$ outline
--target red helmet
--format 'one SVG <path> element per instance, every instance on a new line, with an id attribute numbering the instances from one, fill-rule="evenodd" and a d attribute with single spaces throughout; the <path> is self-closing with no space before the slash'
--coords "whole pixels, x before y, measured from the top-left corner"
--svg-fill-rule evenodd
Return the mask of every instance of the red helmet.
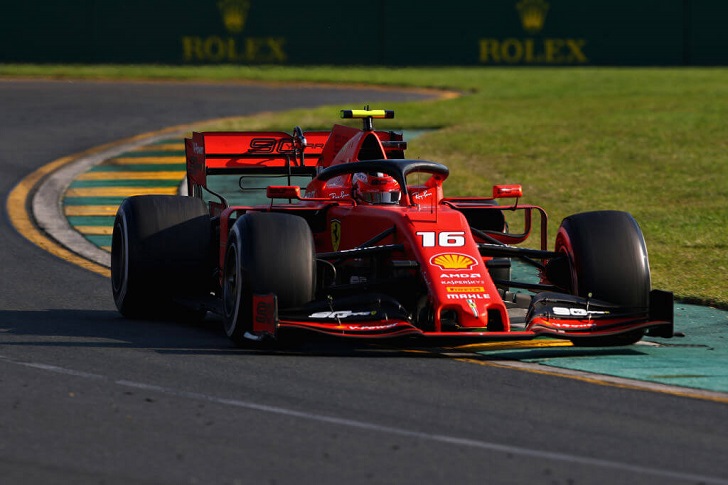
<path id="1" fill-rule="evenodd" d="M 401 194 L 400 187 L 396 180 L 390 176 L 380 172 L 374 173 L 355 173 L 353 177 L 354 196 L 369 203 L 376 204 L 395 204 L 399 202 Z"/>

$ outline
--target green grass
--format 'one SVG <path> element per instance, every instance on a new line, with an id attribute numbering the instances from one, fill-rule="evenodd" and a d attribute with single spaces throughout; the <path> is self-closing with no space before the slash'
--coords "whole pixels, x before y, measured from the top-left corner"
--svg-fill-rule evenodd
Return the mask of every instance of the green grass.
<path id="1" fill-rule="evenodd" d="M 452 174 L 445 187 L 449 195 L 488 194 L 494 183 L 522 183 L 525 193 L 524 202 L 541 205 L 548 211 L 551 222 L 551 240 L 560 220 L 571 213 L 600 209 L 617 209 L 631 212 L 641 225 L 648 245 L 654 287 L 672 290 L 680 299 L 728 308 L 728 142 L 728 69 L 710 68 L 639 69 L 601 68 L 436 68 L 240 67 L 234 66 L 179 68 L 159 66 L 22 66 L 0 65 L 0 76 L 86 77 L 99 79 L 140 78 L 187 80 L 348 83 L 455 90 L 461 95 L 424 102 L 387 104 L 397 112 L 397 120 L 378 122 L 380 128 L 437 128 L 431 133 L 411 141 L 407 156 L 435 160 L 449 165 Z M 228 129 L 282 129 L 289 132 L 297 124 L 306 129 L 328 128 L 337 121 L 338 109 L 357 106 L 332 106 L 243 118 L 216 127 Z"/>

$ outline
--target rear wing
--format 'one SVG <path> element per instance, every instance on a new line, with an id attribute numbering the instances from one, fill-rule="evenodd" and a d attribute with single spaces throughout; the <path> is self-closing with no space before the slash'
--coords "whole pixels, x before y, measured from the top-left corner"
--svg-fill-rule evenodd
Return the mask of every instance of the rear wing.
<path id="1" fill-rule="evenodd" d="M 315 174 L 315 169 L 331 132 L 325 131 L 304 132 L 297 128 L 293 135 L 283 132 L 194 132 L 191 138 L 185 139 L 185 146 L 188 186 L 191 195 L 195 186 L 206 187 L 207 174 L 281 173 L 308 173 Z"/>

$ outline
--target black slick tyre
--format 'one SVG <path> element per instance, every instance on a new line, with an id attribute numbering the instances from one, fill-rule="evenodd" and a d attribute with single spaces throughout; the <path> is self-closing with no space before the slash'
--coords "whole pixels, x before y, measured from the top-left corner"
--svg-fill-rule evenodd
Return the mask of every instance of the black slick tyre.
<path id="1" fill-rule="evenodd" d="M 556 236 L 555 251 L 566 253 L 569 259 L 570 275 L 568 286 L 572 294 L 606 301 L 637 312 L 648 311 L 651 279 L 646 245 L 639 225 L 629 213 L 618 211 L 596 211 L 572 215 L 563 220 Z M 574 343 L 581 345 L 626 345 L 638 341 L 643 335 L 643 330 L 615 336 L 592 339 L 575 339 Z"/>
<path id="2" fill-rule="evenodd" d="M 252 319 L 253 315 L 252 300 L 254 294 L 276 294 L 278 308 L 296 308 L 314 299 L 316 274 L 315 251 L 311 230 L 304 219 L 295 215 L 263 212 L 249 212 L 240 217 L 232 227 L 228 240 L 223 271 L 223 313 L 226 334 L 238 345 L 243 345 L 259 337 L 253 333 Z"/>
<path id="3" fill-rule="evenodd" d="M 202 297 L 209 293 L 212 279 L 211 240 L 211 228 L 210 219 L 205 203 L 197 198 L 178 196 L 151 195 L 130 197 L 124 200 L 117 211 L 113 229 L 111 259 L 111 278 L 114 301 L 119 312 L 127 318 L 155 318 L 195 320 L 205 315 L 203 310 L 186 308 L 181 302 Z"/>

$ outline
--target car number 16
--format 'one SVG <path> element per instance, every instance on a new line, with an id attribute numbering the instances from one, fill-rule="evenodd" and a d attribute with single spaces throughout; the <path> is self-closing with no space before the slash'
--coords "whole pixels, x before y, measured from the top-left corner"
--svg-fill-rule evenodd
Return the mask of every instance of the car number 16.
<path id="1" fill-rule="evenodd" d="M 421 237 L 422 247 L 461 247 L 465 245 L 465 231 L 444 231 L 440 232 L 428 231 L 421 231 L 416 233 L 417 235 Z"/>

